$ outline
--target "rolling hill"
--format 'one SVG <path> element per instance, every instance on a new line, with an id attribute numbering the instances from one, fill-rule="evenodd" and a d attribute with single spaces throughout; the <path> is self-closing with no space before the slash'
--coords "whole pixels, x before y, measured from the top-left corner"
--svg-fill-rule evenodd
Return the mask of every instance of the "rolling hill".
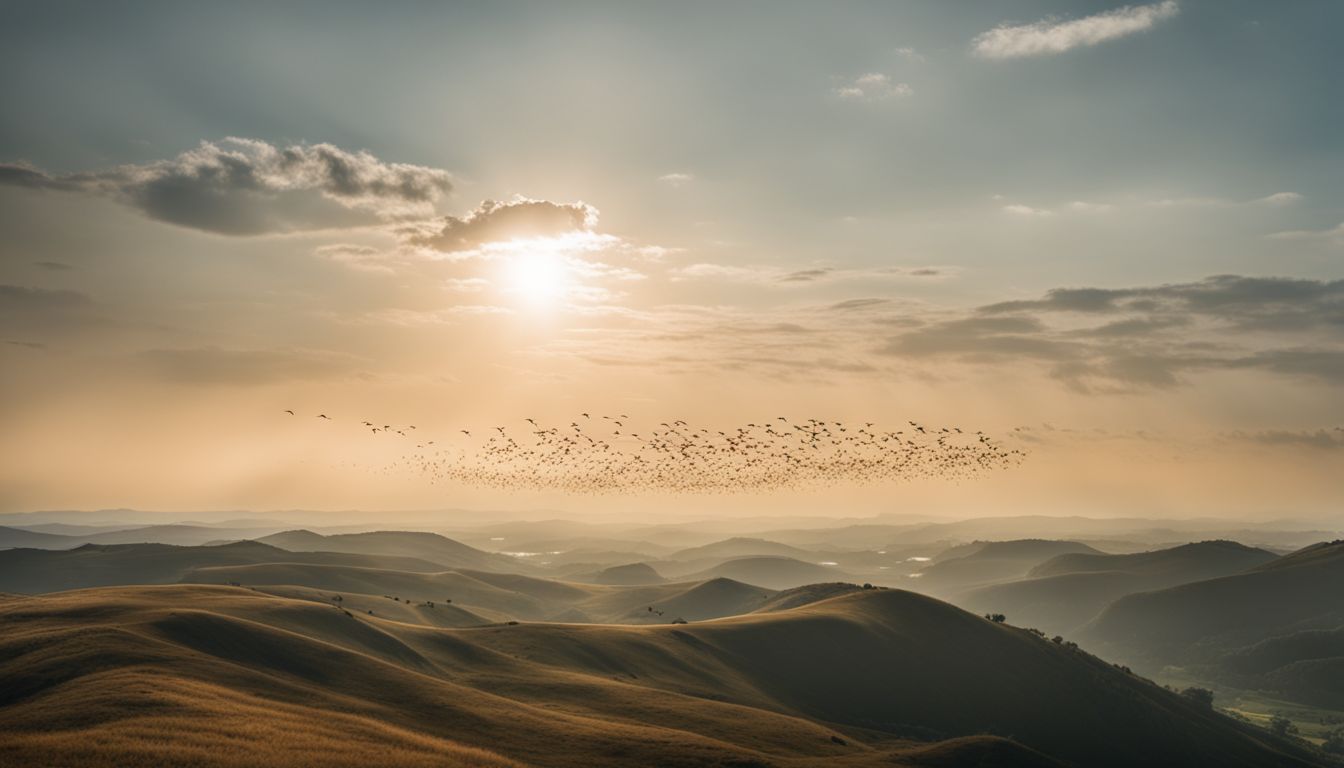
<path id="1" fill-rule="evenodd" d="M 800 548 L 758 538 L 734 537 L 705 545 L 684 549 L 668 555 L 665 559 L 676 561 L 685 561 L 715 558 L 723 560 L 759 556 L 788 557 L 797 559 L 810 558 L 813 554 Z"/>
<path id="2" fill-rule="evenodd" d="M 894 590 L 862 590 L 787 610 L 679 626 L 501 625 L 456 630 L 419 626 L 231 587 L 180 585 L 88 590 L 0 601 L 0 763 L 100 766 L 167 763 L 208 766 L 278 765 L 789 766 L 1097 766 L 1163 765 L 1284 768 L 1315 765 L 1304 749 L 1201 707 L 1094 658 L 1012 627 L 994 624 L 927 597 Z"/>
<path id="3" fill-rule="evenodd" d="M 1102 554 L 1097 550 L 1078 542 L 1037 539 L 981 542 L 957 548 L 956 552 L 939 555 L 932 564 L 920 570 L 916 588 L 938 595 L 947 595 L 979 585 L 1023 577 L 1034 567 L 1055 556 L 1072 553 Z M 961 552 L 968 553 L 961 556 L 950 556 Z"/>
<path id="4" fill-rule="evenodd" d="M 1069 634 L 1093 618 L 1111 602 L 1127 594 L 1164 588 L 1238 573 L 1274 560 L 1277 556 L 1267 551 L 1225 541 L 1209 541 L 1149 552 L 1129 554 L 1070 553 L 1057 556 L 1031 569 L 1027 578 L 974 589 L 953 598 L 953 602 L 975 612 L 1001 612 L 1011 617 L 1015 624 L 1038 627 L 1050 633 Z"/>
<path id="5" fill-rule="evenodd" d="M 231 528 L 186 524 L 169 524 L 165 525 L 113 526 L 73 526 L 51 525 L 52 530 L 42 531 L 0 526 L 0 549 L 16 548 L 69 549 L 86 544 L 117 544 L 154 543 L 193 546 L 257 537 L 274 532 L 276 528 Z"/>
<path id="6" fill-rule="evenodd" d="M 172 583 L 177 581 L 194 569 L 206 566 L 233 566 L 263 563 L 298 563 L 342 565 L 415 571 L 436 570 L 437 565 L 411 558 L 327 553 L 294 553 L 256 542 L 247 541 L 207 547 L 189 547 L 159 544 L 84 545 L 70 550 L 16 549 L 0 551 L 0 591 L 31 594 L 99 586 Z"/>
<path id="7" fill-rule="evenodd" d="M 573 579 L 579 581 L 585 581 L 598 584 L 617 585 L 637 585 L 662 583 L 665 579 L 652 567 L 646 563 L 640 562 L 608 567 L 582 578 Z"/>
<path id="8" fill-rule="evenodd" d="M 1242 573 L 1119 598 L 1083 629 L 1080 638 L 1104 653 L 1139 664 L 1210 662 L 1222 654 L 1273 637 L 1311 629 L 1334 629 L 1344 625 L 1344 540 L 1313 545 Z"/>
<path id="9" fill-rule="evenodd" d="M 726 561 L 710 568 L 679 578 L 689 581 L 724 578 L 773 589 L 788 589 L 809 584 L 851 578 L 848 574 L 835 568 L 802 561 L 786 557 L 746 557 Z"/>
<path id="10" fill-rule="evenodd" d="M 256 539 L 262 543 L 294 552 L 335 552 L 368 555 L 412 557 L 434 563 L 446 568 L 460 568 L 504 572 L 522 572 L 531 568 L 521 559 L 483 551 L 435 533 L 404 531 L 380 531 L 361 533 L 322 535 L 306 530 L 292 530 Z"/>
<path id="11" fill-rule="evenodd" d="M 237 584 L 274 594 L 289 594 L 290 588 L 301 587 L 358 601 L 351 604 L 380 616 L 390 616 L 389 609 L 404 614 L 403 605 L 418 606 L 417 614 L 422 614 L 426 603 L 447 604 L 493 621 L 514 620 L 636 624 L 669 623 L 676 619 L 703 620 L 747 613 L 766 606 L 778 593 L 721 577 L 700 582 L 661 583 L 650 585 L 605 585 L 564 582 L 521 575 L 464 570 L 423 572 L 310 563 L 261 563 L 229 566 L 211 566 L 189 570 L 180 577 L 184 583 Z M 442 614 L 434 613 L 430 624 L 443 625 Z M 365 598 L 374 596 L 371 606 Z"/>

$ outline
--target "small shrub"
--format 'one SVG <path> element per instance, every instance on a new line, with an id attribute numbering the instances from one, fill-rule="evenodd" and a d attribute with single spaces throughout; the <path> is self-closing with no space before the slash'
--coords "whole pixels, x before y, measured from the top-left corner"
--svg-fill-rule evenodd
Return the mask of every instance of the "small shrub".
<path id="1" fill-rule="evenodd" d="M 1270 720 L 1268 726 L 1271 733 L 1281 737 L 1285 737 L 1297 734 L 1298 730 L 1297 726 L 1289 719 L 1281 715 L 1274 715 Z"/>
<path id="2" fill-rule="evenodd" d="M 1208 689 L 1197 687 L 1189 687 L 1180 691 L 1180 695 L 1193 702 L 1198 704 L 1203 707 L 1209 709 L 1213 708 L 1214 693 Z"/>

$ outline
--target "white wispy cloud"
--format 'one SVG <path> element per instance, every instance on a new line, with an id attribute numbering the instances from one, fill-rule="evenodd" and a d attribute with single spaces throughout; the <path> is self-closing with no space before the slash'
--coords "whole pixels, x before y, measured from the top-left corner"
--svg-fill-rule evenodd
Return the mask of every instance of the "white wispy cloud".
<path id="1" fill-rule="evenodd" d="M 695 180 L 694 174 L 684 172 L 673 172 L 658 177 L 658 181 L 673 187 L 681 187 Z"/>
<path id="2" fill-rule="evenodd" d="M 1165 198 L 1149 201 L 1149 204 L 1164 207 L 1207 207 L 1212 208 L 1246 206 L 1268 206 L 1275 207 L 1289 205 L 1300 201 L 1304 198 L 1300 193 L 1288 191 L 1281 191 L 1257 198 L 1246 200 L 1240 200 L 1218 197 L 1199 197 Z"/>
<path id="3" fill-rule="evenodd" d="M 837 87 L 833 91 L 835 95 L 843 99 L 863 101 L 877 101 L 906 96 L 913 93 L 913 89 L 906 83 L 893 81 L 889 75 L 878 73 L 867 73 L 856 78 L 852 81 Z"/>
<path id="4" fill-rule="evenodd" d="M 1344 222 L 1332 228 L 1323 230 L 1292 230 L 1277 232 L 1267 236 L 1271 239 L 1285 240 L 1322 241 L 1337 245 L 1344 245 Z"/>
<path id="5" fill-rule="evenodd" d="M 1054 212 L 1048 209 L 1031 207 L 1031 206 L 1020 204 L 1009 204 L 1002 206 L 1002 211 L 1015 216 L 1030 217 L 1049 217 L 1054 215 Z"/>
<path id="6" fill-rule="evenodd" d="M 1055 55 L 1080 47 L 1091 46 L 1148 30 L 1160 22 L 1176 15 L 1180 7 L 1175 0 L 1165 0 L 1155 4 L 1124 7 L 1079 19 L 1064 21 L 1052 18 L 1024 25 L 1002 25 L 979 35 L 973 40 L 972 49 L 975 54 L 984 58 L 1001 59 Z"/>

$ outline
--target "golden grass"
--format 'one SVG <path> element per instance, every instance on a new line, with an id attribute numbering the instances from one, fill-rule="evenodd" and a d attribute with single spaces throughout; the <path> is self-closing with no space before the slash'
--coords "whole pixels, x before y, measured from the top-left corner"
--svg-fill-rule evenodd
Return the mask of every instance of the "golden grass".
<path id="1" fill-rule="evenodd" d="M 518 624 L 449 630 L 345 612 L 325 604 L 230 587 L 176 585 L 88 590 L 0 602 L 0 764 L 102 766 L 127 765 L 395 765 L 698 766 L 1054 765 L 1053 761 L 1004 739 L 964 738 L 988 732 L 1012 733 L 1044 752 L 1103 758 L 1087 764 L 1126 765 L 1125 743 L 1136 722 L 1174 728 L 1187 745 L 1151 737 L 1143 749 L 1169 755 L 1204 754 L 1227 765 L 1251 765 L 1270 752 L 1151 685 L 1017 629 L 995 625 L 928 598 L 890 590 L 853 593 L 792 609 L 678 626 Z M 936 747 L 909 741 L 915 736 L 944 738 Z"/>

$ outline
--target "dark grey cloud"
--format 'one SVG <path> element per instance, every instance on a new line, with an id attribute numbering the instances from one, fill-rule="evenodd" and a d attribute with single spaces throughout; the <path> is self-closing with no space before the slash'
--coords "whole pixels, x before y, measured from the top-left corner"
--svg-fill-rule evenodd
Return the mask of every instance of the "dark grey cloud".
<path id="1" fill-rule="evenodd" d="M 582 202 L 560 203 L 519 197 L 507 202 L 485 200 L 474 210 L 462 217 L 446 216 L 433 232 L 415 235 L 410 238 L 412 243 L 445 252 L 472 251 L 488 243 L 520 239 L 556 236 L 574 232 L 591 232 L 598 222 L 598 210 Z"/>
<path id="2" fill-rule="evenodd" d="M 1209 318 L 1244 329 L 1289 330 L 1313 326 L 1331 326 L 1344 328 L 1344 280 L 1329 281 L 1293 278 L 1217 275 L 1198 282 L 1124 289 L 1066 288 L 1049 291 L 1043 299 L 1005 302 L 980 307 L 980 313 L 987 315 L 1022 313 L 1062 313 L 1105 314 L 1128 313 Z"/>
<path id="3" fill-rule="evenodd" d="M 883 354 L 911 359 L 936 358 L 976 364 L 1026 362 L 1045 366 L 1049 375 L 1080 391 L 1112 392 L 1178 386 L 1193 372 L 1219 370 L 1252 370 L 1336 385 L 1344 384 L 1344 281 L 1221 275 L 1190 283 L 1120 289 L 1066 288 L 1049 291 L 1040 299 L 985 305 L 963 317 L 926 322 L 890 338 L 877 350 Z"/>
<path id="4" fill-rule="evenodd" d="M 1320 380 L 1329 383 L 1344 384 L 1344 349 L 1298 347 L 1294 348 L 1262 350 L 1250 355 L 1226 362 L 1227 367 L 1264 370 L 1277 373 Z"/>
<path id="5" fill-rule="evenodd" d="M 279 349 L 230 349 L 214 347 L 147 350 L 139 355 L 153 373 L 176 382 L 198 385 L 233 386 L 252 386 L 300 380 L 346 378 L 361 375 L 364 363 L 361 359 L 343 353 L 320 350 L 287 348 Z"/>
<path id="6" fill-rule="evenodd" d="M 384 162 L 366 152 L 349 152 L 329 144 L 276 146 L 257 140 L 230 138 L 217 143 L 206 142 L 169 160 L 82 173 L 52 175 L 24 163 L 0 164 L 0 183 L 26 188 L 85 193 L 109 197 L 130 206 L 154 220 L 222 235 L 256 235 L 362 225 L 410 215 L 429 216 L 434 202 L 452 189 L 447 171 L 420 166 Z"/>
<path id="7" fill-rule="evenodd" d="M 33 265 L 48 271 L 66 271 L 72 269 L 71 265 L 62 262 L 50 261 L 34 261 Z"/>

